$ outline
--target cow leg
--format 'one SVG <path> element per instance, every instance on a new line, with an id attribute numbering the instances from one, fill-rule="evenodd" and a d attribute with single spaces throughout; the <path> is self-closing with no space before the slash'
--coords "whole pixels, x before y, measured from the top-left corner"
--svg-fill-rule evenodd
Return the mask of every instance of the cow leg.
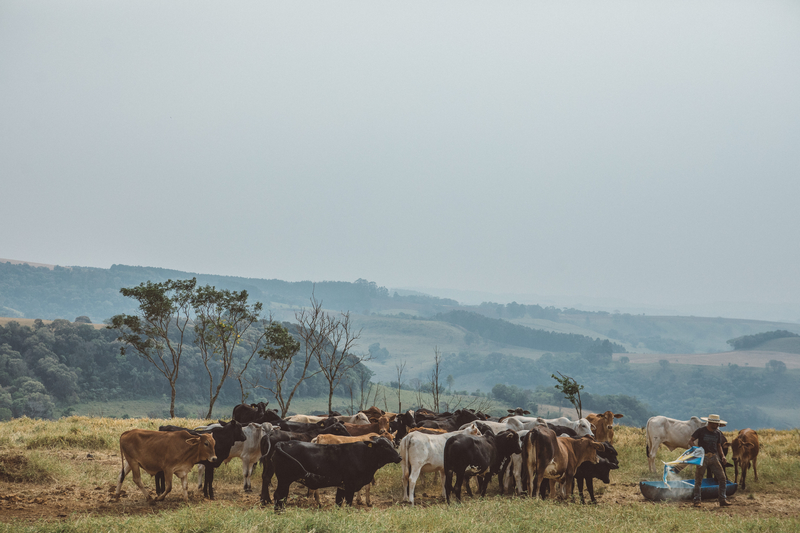
<path id="1" fill-rule="evenodd" d="M 148 490 L 144 486 L 141 480 L 141 474 L 140 469 L 138 463 L 136 463 L 132 465 L 131 464 L 130 469 L 134 483 L 138 486 L 142 493 L 145 495 L 146 501 L 152 503 L 154 501 Z M 160 498 L 163 499 L 163 496 Z"/>
<path id="2" fill-rule="evenodd" d="M 660 441 L 656 439 L 652 446 L 647 446 L 647 452 L 649 468 L 650 472 L 656 473 L 655 465 L 657 452 L 657 451 L 660 446 Z"/>
<path id="3" fill-rule="evenodd" d="M 465 480 L 466 492 L 468 496 L 472 497 L 474 496 L 471 489 L 471 481 L 474 477 L 475 476 L 467 475 L 465 473 Z M 480 486 L 478 483 L 478 490 L 480 490 Z"/>
<path id="4" fill-rule="evenodd" d="M 416 466 L 411 469 L 410 474 L 408 478 L 407 487 L 407 497 L 409 502 L 413 505 L 414 503 L 414 497 L 416 482 L 419 477 L 421 468 Z"/>
<path id="5" fill-rule="evenodd" d="M 583 492 L 584 486 L 584 477 L 576 477 L 578 490 L 581 504 L 585 504 L 584 496 Z M 590 485 L 591 481 L 588 478 L 586 479 L 587 489 Z M 590 493 L 591 496 L 591 490 Z"/>
<path id="6" fill-rule="evenodd" d="M 754 474 L 754 480 L 757 481 L 758 481 L 757 467 L 757 456 L 755 456 L 752 461 L 753 468 Z"/>
<path id="7" fill-rule="evenodd" d="M 465 472 L 459 471 L 456 475 L 456 480 L 455 487 L 453 490 L 457 499 L 460 504 L 462 500 L 461 495 L 462 486 L 464 482 L 465 476 Z M 447 473 L 450 474 L 450 472 Z"/>
<path id="8" fill-rule="evenodd" d="M 205 478 L 203 490 L 204 492 L 204 496 L 212 500 L 214 499 L 214 495 L 213 484 L 215 467 L 209 465 L 205 470 Z"/>
<path id="9" fill-rule="evenodd" d="M 156 495 L 159 495 L 164 492 L 164 471 L 160 471 L 155 474 L 154 478 L 154 482 Z"/>
<path id="10" fill-rule="evenodd" d="M 198 469 L 198 487 L 197 485 L 198 490 L 203 489 L 204 485 L 205 475 L 205 465 L 199 464 L 197 465 Z"/>
<path id="11" fill-rule="evenodd" d="M 117 500 L 119 499 L 122 485 L 127 473 L 131 471 L 131 466 L 127 462 L 123 460 L 123 464 L 118 480 L 118 484 L 116 489 L 114 498 Z M 147 496 L 149 500 L 149 492 Z"/>
<path id="12" fill-rule="evenodd" d="M 491 479 L 491 473 L 488 473 L 483 476 L 479 478 L 479 482 L 480 494 L 481 497 L 485 497 L 486 492 L 488 488 L 489 483 Z"/>
<path id="13" fill-rule="evenodd" d="M 367 484 L 364 488 L 366 505 L 367 507 L 371 507 L 370 490 L 370 485 L 372 484 Z"/>
<path id="14" fill-rule="evenodd" d="M 268 465 L 264 463 L 262 470 L 262 485 L 261 492 L 260 496 L 261 504 L 264 505 L 272 502 L 269 492 L 269 485 L 271 480 L 272 474 L 269 470 Z"/>
<path id="15" fill-rule="evenodd" d="M 355 491 L 351 489 L 346 489 L 344 490 L 345 494 L 345 500 L 348 506 L 352 507 Z"/>
<path id="16" fill-rule="evenodd" d="M 742 475 L 741 486 L 742 490 L 746 490 L 746 475 L 748 468 L 749 465 L 745 462 L 743 462 L 742 467 Z"/>
<path id="17" fill-rule="evenodd" d="M 595 504 L 597 503 L 595 497 L 593 485 L 593 478 L 589 477 L 585 479 L 586 481 L 587 490 L 590 496 L 590 503 Z M 581 489 L 581 501 L 583 504 L 583 495 Z M 579 482 L 580 485 L 580 479 Z"/>
<path id="18" fill-rule="evenodd" d="M 444 486 L 445 490 L 445 499 L 448 504 L 450 503 L 450 495 L 453 490 L 452 483 L 453 471 L 447 470 L 445 474 L 445 482 Z"/>
<path id="19" fill-rule="evenodd" d="M 188 472 L 186 472 L 179 476 L 181 483 L 184 500 L 187 504 L 189 502 L 188 491 Z"/>
<path id="20" fill-rule="evenodd" d="M 243 492 L 252 492 L 251 483 L 251 476 L 254 464 L 249 464 L 242 458 L 242 466 L 244 482 L 243 488 Z"/>
<path id="21" fill-rule="evenodd" d="M 739 459 L 735 458 L 733 460 L 734 464 L 735 474 L 735 478 L 734 482 L 738 484 L 739 472 Z"/>
<path id="22" fill-rule="evenodd" d="M 167 495 L 172 489 L 173 478 L 174 474 L 171 469 L 166 469 L 164 472 L 165 480 L 164 478 L 165 483 L 164 492 L 156 497 L 154 501 L 163 501 Z"/>
<path id="23" fill-rule="evenodd" d="M 277 487 L 273 495 L 274 497 L 274 508 L 275 512 L 281 512 L 285 507 L 286 502 L 289 492 L 291 482 L 286 483 L 278 479 Z"/>

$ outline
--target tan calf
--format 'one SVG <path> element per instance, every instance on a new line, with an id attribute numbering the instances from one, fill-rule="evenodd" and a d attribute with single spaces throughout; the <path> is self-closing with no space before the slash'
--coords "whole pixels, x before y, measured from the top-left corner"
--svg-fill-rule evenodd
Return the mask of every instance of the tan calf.
<path id="1" fill-rule="evenodd" d="M 739 433 L 732 443 L 731 448 L 733 452 L 732 456 L 735 468 L 735 482 L 738 482 L 739 467 L 742 467 L 742 474 L 741 487 L 744 491 L 746 487 L 745 483 L 747 470 L 752 462 L 755 481 L 758 481 L 757 466 L 757 459 L 759 451 L 759 438 L 757 433 L 749 428 L 739 430 Z"/>
<path id="2" fill-rule="evenodd" d="M 195 436 L 186 431 L 167 432 L 133 429 L 123 433 L 120 438 L 120 453 L 122 461 L 122 468 L 115 494 L 115 499 L 119 499 L 122 484 L 128 472 L 132 472 L 134 482 L 145 496 L 148 502 L 163 500 L 171 490 L 173 475 L 177 475 L 182 483 L 184 501 L 188 501 L 188 474 L 196 463 L 207 460 L 212 461 L 216 460 L 216 455 L 214 450 L 215 442 L 210 434 Z M 140 468 L 153 476 L 163 470 L 165 477 L 165 492 L 153 499 L 142 483 Z"/>
<path id="3" fill-rule="evenodd" d="M 609 444 L 613 444 L 614 432 L 613 425 L 614 419 L 624 417 L 624 414 L 615 414 L 609 410 L 602 414 L 591 414 L 586 416 L 586 419 L 595 426 L 595 437 L 597 442 L 608 442 Z"/>

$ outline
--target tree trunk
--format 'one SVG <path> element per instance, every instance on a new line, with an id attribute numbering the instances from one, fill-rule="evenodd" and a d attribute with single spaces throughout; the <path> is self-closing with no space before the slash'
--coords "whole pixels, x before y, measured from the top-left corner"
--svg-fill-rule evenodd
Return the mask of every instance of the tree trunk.
<path id="1" fill-rule="evenodd" d="M 170 383 L 171 389 L 171 393 L 170 414 L 170 418 L 175 418 L 175 413 L 174 415 L 175 407 L 175 403 L 176 391 L 175 384 L 172 380 Z"/>

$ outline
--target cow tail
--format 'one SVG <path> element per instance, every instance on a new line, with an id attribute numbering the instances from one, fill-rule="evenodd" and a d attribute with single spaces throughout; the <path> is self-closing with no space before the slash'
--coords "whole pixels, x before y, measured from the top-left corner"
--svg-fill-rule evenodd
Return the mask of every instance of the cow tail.
<path id="1" fill-rule="evenodd" d="M 122 444 L 120 441 L 120 455 L 122 464 L 119 478 L 119 482 L 120 484 L 124 481 L 125 477 L 125 457 L 123 453 Z"/>

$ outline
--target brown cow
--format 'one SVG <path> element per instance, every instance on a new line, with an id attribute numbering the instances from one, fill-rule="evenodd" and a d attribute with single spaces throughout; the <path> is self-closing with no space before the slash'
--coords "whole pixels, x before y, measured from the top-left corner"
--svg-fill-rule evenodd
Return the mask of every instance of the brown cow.
<path id="1" fill-rule="evenodd" d="M 586 416 L 586 419 L 595 426 L 595 437 L 597 442 L 608 442 L 609 444 L 613 444 L 614 433 L 613 424 L 615 418 L 622 418 L 624 414 L 615 414 L 609 410 L 602 414 L 590 414 Z"/>
<path id="2" fill-rule="evenodd" d="M 351 436 L 361 436 L 370 433 L 378 433 L 382 435 L 389 432 L 390 427 L 389 426 L 391 419 L 389 415 L 382 415 L 376 422 L 367 425 L 344 423 L 345 428 Z"/>
<path id="3" fill-rule="evenodd" d="M 358 412 L 364 413 L 369 419 L 371 423 L 375 423 L 382 416 L 386 414 L 384 411 L 375 406 L 373 406 L 368 409 L 360 411 Z"/>
<path id="4" fill-rule="evenodd" d="M 167 432 L 133 429 L 123 433 L 120 438 L 120 453 L 122 461 L 122 468 L 115 494 L 115 499 L 119 499 L 122 484 L 127 473 L 132 471 L 134 482 L 145 495 L 147 502 L 162 501 L 171 490 L 173 475 L 177 475 L 181 481 L 184 499 L 188 503 L 188 474 L 196 463 L 203 461 L 216 461 L 216 455 L 214 449 L 216 443 L 210 434 L 193 435 L 186 431 Z M 163 470 L 165 477 L 165 491 L 153 500 L 149 492 L 142 483 L 140 468 L 153 475 Z"/>
<path id="5" fill-rule="evenodd" d="M 568 437 L 556 437 L 556 433 L 548 428 L 541 427 L 530 430 L 524 438 L 523 449 L 523 459 L 528 471 L 529 481 L 529 496 L 542 498 L 539 489 L 542 482 L 545 478 L 550 479 L 550 492 L 554 497 L 556 480 L 560 485 L 561 498 L 566 500 L 567 494 L 572 494 L 573 490 L 575 472 L 578 466 L 585 462 L 598 463 L 597 452 L 604 449 L 604 445 L 595 441 L 590 437 L 583 437 L 579 439 Z"/>
<path id="6" fill-rule="evenodd" d="M 431 435 L 434 434 L 442 434 L 447 433 L 447 430 L 443 429 L 426 428 L 417 427 L 409 429 L 408 433 L 410 434 L 414 432 L 418 432 Z"/>
<path id="7" fill-rule="evenodd" d="M 327 445 L 332 444 L 343 444 L 355 442 L 368 441 L 375 437 L 382 437 L 386 438 L 392 443 L 394 439 L 394 434 L 387 432 L 382 434 L 372 433 L 360 436 L 353 436 L 347 437 L 335 435 L 321 434 L 312 439 L 311 442 L 317 444 L 323 444 Z"/>
<path id="8" fill-rule="evenodd" d="M 741 487 L 744 491 L 746 487 L 745 483 L 747 470 L 752 462 L 755 481 L 758 481 L 757 466 L 757 459 L 759 451 L 759 438 L 757 433 L 749 428 L 741 429 L 731 445 L 732 453 L 735 470 L 735 482 L 738 482 L 739 467 L 741 466 L 742 470 L 742 478 Z"/>

